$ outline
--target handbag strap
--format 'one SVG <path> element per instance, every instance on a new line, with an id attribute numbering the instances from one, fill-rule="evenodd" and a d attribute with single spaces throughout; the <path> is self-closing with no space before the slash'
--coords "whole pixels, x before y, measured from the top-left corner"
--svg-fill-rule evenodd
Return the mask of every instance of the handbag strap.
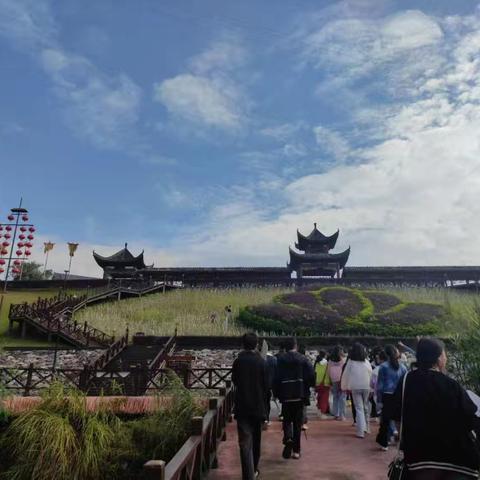
<path id="1" fill-rule="evenodd" d="M 405 393 L 406 379 L 408 375 L 408 371 L 404 376 L 403 378 L 402 391 L 401 414 L 400 423 L 400 429 L 398 447 L 398 452 L 400 452 L 403 435 L 403 427 L 404 413 Z"/>

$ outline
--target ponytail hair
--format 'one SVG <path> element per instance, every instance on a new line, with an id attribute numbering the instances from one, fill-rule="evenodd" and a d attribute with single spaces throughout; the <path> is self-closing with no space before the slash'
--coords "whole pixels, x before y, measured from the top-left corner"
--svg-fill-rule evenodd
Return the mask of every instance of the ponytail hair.
<path id="1" fill-rule="evenodd" d="M 399 357 L 399 353 L 397 348 L 393 345 L 390 344 L 385 346 L 385 353 L 387 357 L 389 363 L 394 370 L 398 370 L 400 368 Z"/>

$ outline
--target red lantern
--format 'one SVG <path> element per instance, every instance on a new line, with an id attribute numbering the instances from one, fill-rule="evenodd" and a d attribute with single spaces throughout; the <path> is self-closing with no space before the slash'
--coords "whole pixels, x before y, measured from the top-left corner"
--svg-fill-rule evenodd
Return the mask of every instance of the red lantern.
<path id="1" fill-rule="evenodd" d="M 25 232 L 27 231 L 27 227 L 23 226 L 21 226 L 20 229 L 21 232 Z"/>
<path id="2" fill-rule="evenodd" d="M 24 244 L 26 248 L 32 248 L 33 244 L 31 242 L 27 242 Z"/>
<path id="3" fill-rule="evenodd" d="M 11 230 L 12 232 L 12 227 L 10 226 L 6 226 L 6 231 L 10 232 Z"/>
<path id="4" fill-rule="evenodd" d="M 3 255 L 7 255 L 8 253 L 9 252 L 5 249 L 1 249 L 3 250 L 0 250 L 0 254 Z"/>
<path id="5" fill-rule="evenodd" d="M 17 268 L 13 268 L 12 271 L 13 274 L 19 274 L 20 272 L 21 271 Z"/>
<path id="6" fill-rule="evenodd" d="M 19 266 L 20 266 L 22 262 L 20 261 L 22 260 L 14 260 L 14 265 Z"/>
<path id="7" fill-rule="evenodd" d="M 25 240 L 26 238 L 27 237 L 23 234 L 20 234 L 19 237 L 20 240 Z"/>
<path id="8" fill-rule="evenodd" d="M 2 246 L 6 248 L 7 247 L 11 244 L 7 241 L 4 241 L 2 244 Z"/>
<path id="9" fill-rule="evenodd" d="M 22 242 L 18 242 L 17 245 L 19 248 L 23 248 L 24 247 L 24 243 Z"/>
<path id="10" fill-rule="evenodd" d="M 30 256 L 31 254 L 32 253 L 28 250 L 26 250 L 25 253 L 26 256 Z"/>
<path id="11" fill-rule="evenodd" d="M 15 217 L 13 216 L 15 215 L 11 215 L 11 214 L 7 217 L 9 221 L 13 221 Z"/>
<path id="12" fill-rule="evenodd" d="M 30 236 L 29 234 L 27 238 L 30 240 L 33 240 L 34 238 L 34 236 L 30 234 Z"/>
<path id="13" fill-rule="evenodd" d="M 5 263 L 6 263 L 4 259 L 0 259 L 0 265 L 5 265 Z"/>
<path id="14" fill-rule="evenodd" d="M 0 274 L 4 272 L 5 270 L 2 268 L 0 268 Z"/>
<path id="15" fill-rule="evenodd" d="M 3 231 L 3 226 L 0 226 L 0 231 Z"/>
<path id="16" fill-rule="evenodd" d="M 31 226 L 30 228 L 29 226 L 29 231 L 32 233 L 36 231 L 35 227 Z"/>
<path id="17" fill-rule="evenodd" d="M 17 256 L 21 256 L 23 252 L 22 250 L 17 250 L 16 253 Z"/>
<path id="18" fill-rule="evenodd" d="M 26 222 L 27 220 L 28 222 L 29 218 L 27 215 L 23 215 L 22 218 L 22 220 Z"/>
<path id="19" fill-rule="evenodd" d="M 11 237 L 11 235 L 7 233 L 7 234 L 4 235 L 5 240 L 6 239 L 10 239 Z"/>

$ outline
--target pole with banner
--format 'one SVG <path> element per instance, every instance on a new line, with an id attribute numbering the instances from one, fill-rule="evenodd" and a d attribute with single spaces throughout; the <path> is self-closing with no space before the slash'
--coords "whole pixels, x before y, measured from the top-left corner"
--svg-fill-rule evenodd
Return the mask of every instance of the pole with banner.
<path id="1" fill-rule="evenodd" d="M 69 258 L 70 256 L 69 262 L 68 273 L 67 273 L 66 277 L 70 275 L 71 270 L 71 266 L 72 260 L 77 249 L 79 244 L 77 243 L 68 242 Z"/>
<path id="2" fill-rule="evenodd" d="M 49 241 L 48 242 L 44 242 L 44 254 L 46 255 L 44 265 L 43 276 L 45 280 L 46 275 L 47 263 L 48 263 L 49 253 L 53 248 L 55 244 Z"/>

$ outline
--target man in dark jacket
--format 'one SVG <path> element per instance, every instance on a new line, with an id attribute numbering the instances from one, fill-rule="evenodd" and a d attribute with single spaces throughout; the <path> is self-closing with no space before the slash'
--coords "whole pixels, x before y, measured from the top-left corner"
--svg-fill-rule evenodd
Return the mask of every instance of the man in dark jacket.
<path id="1" fill-rule="evenodd" d="M 254 480 L 258 475 L 258 466 L 260 455 L 262 425 L 266 418 L 266 402 L 269 386 L 268 372 L 266 363 L 257 350 L 258 338 L 255 333 L 246 333 L 242 338 L 244 350 L 239 354 L 232 367 L 232 381 L 235 387 L 235 400 L 234 411 L 237 422 L 238 437 L 242 469 L 242 480 Z"/>
<path id="2" fill-rule="evenodd" d="M 290 338 L 285 341 L 285 347 L 286 353 L 280 356 L 277 360 L 276 378 L 274 384 L 274 394 L 279 399 L 282 404 L 283 416 L 284 447 L 282 455 L 286 459 L 291 457 L 299 460 L 301 447 L 301 431 L 303 416 L 303 408 L 310 391 L 310 387 L 314 387 L 315 383 L 315 376 L 313 368 L 307 358 L 296 351 L 297 345 L 294 338 Z"/>

